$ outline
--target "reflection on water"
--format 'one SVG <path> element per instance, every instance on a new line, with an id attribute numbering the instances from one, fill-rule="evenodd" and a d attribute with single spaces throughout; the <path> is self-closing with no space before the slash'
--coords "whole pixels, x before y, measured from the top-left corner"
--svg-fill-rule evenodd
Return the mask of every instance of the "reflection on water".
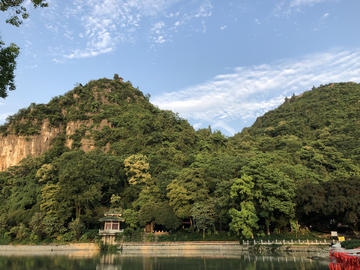
<path id="1" fill-rule="evenodd" d="M 15 255 L 7 256 L 0 256 L 0 269 L 5 270 L 43 270 L 47 269 L 56 270 L 60 269 L 81 270 L 89 269 L 98 270 L 190 270 L 194 269 L 199 270 L 218 270 L 222 269 L 231 270 L 253 270 L 257 269 L 266 270 L 292 270 L 309 270 L 313 269 L 328 270 L 328 262 L 313 261 L 300 256 L 284 256 L 275 254 L 271 255 L 259 255 L 217 256 L 213 251 L 211 255 L 206 253 L 202 256 L 195 257 L 187 256 L 179 256 L 179 251 L 172 255 L 166 254 L 157 254 L 157 256 L 147 255 L 138 253 L 137 256 L 119 253 L 114 254 L 99 254 L 91 256 L 77 257 L 66 255 L 44 256 L 19 256 Z"/>

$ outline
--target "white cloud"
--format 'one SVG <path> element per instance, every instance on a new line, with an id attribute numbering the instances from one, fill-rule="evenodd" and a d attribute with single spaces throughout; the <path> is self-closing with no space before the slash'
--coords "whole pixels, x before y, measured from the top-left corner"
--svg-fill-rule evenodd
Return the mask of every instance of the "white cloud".
<path id="1" fill-rule="evenodd" d="M 325 19 L 330 15 L 329 13 L 325 13 L 321 18 L 321 19 L 318 20 L 317 25 L 313 30 L 316 31 L 323 29 L 321 28 L 326 28 Z"/>
<path id="2" fill-rule="evenodd" d="M 9 116 L 15 114 L 13 113 L 1 113 L 0 116 L 0 124 L 4 124 L 6 122 L 6 118 Z"/>
<path id="3" fill-rule="evenodd" d="M 55 58 L 51 61 L 53 61 L 57 64 L 61 63 L 59 64 L 62 64 L 66 62 L 63 60 L 57 59 Z"/>
<path id="4" fill-rule="evenodd" d="M 273 16 L 281 17 L 283 16 L 288 17 L 293 14 L 301 11 L 305 7 L 311 7 L 315 5 L 316 4 L 328 1 L 334 1 L 332 0 L 294 0 L 290 1 L 286 0 L 281 0 L 276 6 L 272 13 Z"/>
<path id="5" fill-rule="evenodd" d="M 26 66 L 25 68 L 29 68 L 32 69 L 37 67 L 36 63 L 35 65 L 30 66 Z"/>
<path id="6" fill-rule="evenodd" d="M 213 6 L 212 6 L 210 1 L 205 2 L 203 5 L 202 4 L 195 15 L 195 17 L 207 17 L 211 16 L 212 12 L 212 10 Z"/>
<path id="7" fill-rule="evenodd" d="M 257 24 L 261 24 L 261 22 L 257 19 L 255 19 L 255 23 Z"/>
<path id="8" fill-rule="evenodd" d="M 360 82 L 360 50 L 349 50 L 347 51 L 333 51 L 308 55 L 300 59 L 286 59 L 269 64 L 247 67 L 241 67 L 235 68 L 233 73 L 219 75 L 207 82 L 192 86 L 177 92 L 168 93 L 152 98 L 152 102 L 162 109 L 168 109 L 179 113 L 181 117 L 204 121 L 213 122 L 215 126 L 220 126 L 232 133 L 235 132 L 225 123 L 238 119 L 244 121 L 255 118 L 280 105 L 286 96 L 290 96 L 294 93 L 298 94 L 310 89 L 314 85 L 326 84 L 331 82 L 350 81 Z"/>
<path id="9" fill-rule="evenodd" d="M 180 26 L 189 25 L 189 29 L 187 29 L 187 33 L 194 32 L 206 32 L 206 24 L 204 19 L 211 16 L 213 7 L 209 0 L 202 0 L 197 2 L 185 3 L 187 4 L 196 6 L 187 7 L 187 10 L 195 10 L 189 13 L 183 13 L 177 12 L 174 16 L 173 12 L 165 16 L 168 20 L 172 20 L 172 22 L 167 24 L 171 26 L 167 27 L 163 21 L 158 22 L 154 24 L 150 31 L 148 38 L 149 41 L 153 43 L 163 43 L 168 42 L 172 40 L 173 33 L 177 32 Z M 154 49 L 154 44 L 150 46 Z"/>
<path id="10" fill-rule="evenodd" d="M 225 26 L 223 26 L 219 29 L 223 30 L 227 28 L 226 24 Z"/>
<path id="11" fill-rule="evenodd" d="M 326 18 L 330 15 L 329 13 L 325 13 L 322 17 L 322 20 Z"/>
<path id="12" fill-rule="evenodd" d="M 315 5 L 315 4 L 327 1 L 328 0 L 293 0 L 292 2 L 291 0 L 290 7 L 300 6 L 304 5 L 311 6 Z"/>
<path id="13" fill-rule="evenodd" d="M 193 125 L 194 129 L 199 129 L 202 125 L 202 123 L 197 123 Z"/>
<path id="14" fill-rule="evenodd" d="M 210 0 L 202 0 L 194 1 L 190 3 L 184 0 L 77 0 L 66 2 L 60 2 L 60 0 L 49 0 L 51 7 L 47 8 L 42 14 L 45 20 L 44 23 L 47 29 L 60 37 L 66 37 L 68 44 L 64 46 L 61 51 L 53 52 L 56 58 L 81 58 L 94 56 L 116 50 L 116 45 L 121 42 L 136 42 L 139 37 L 138 32 L 142 30 L 148 33 L 148 41 L 153 44 L 161 44 L 167 42 L 172 41 L 172 33 L 177 32 L 177 28 L 191 21 L 200 20 L 200 26 L 195 27 L 191 25 L 193 31 L 205 31 L 206 27 L 203 18 L 211 16 L 213 7 Z M 181 1 L 181 5 L 177 5 L 178 11 L 173 11 L 167 15 L 168 9 Z M 190 13 L 181 13 L 187 6 L 186 10 L 194 10 Z M 152 20 L 157 19 L 156 23 L 152 25 L 148 22 Z"/>

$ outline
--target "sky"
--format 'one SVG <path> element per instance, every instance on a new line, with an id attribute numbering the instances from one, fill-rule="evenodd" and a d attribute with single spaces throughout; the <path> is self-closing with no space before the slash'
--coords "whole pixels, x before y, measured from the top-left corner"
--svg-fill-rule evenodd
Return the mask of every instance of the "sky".
<path id="1" fill-rule="evenodd" d="M 19 109 L 28 107 L 32 103 L 48 103 L 52 97 L 62 95 L 73 89 L 76 83 L 85 84 L 92 79 L 111 78 L 116 73 L 137 87 L 145 94 L 151 94 L 150 102 L 162 109 L 171 110 L 187 120 L 195 129 L 211 127 L 231 136 L 252 125 L 256 118 L 281 105 L 286 97 L 300 94 L 322 84 L 351 81 L 360 83 L 360 0 L 350 0 L 162 0 L 48 0 L 49 7 L 33 9 L 29 0 L 24 0 L 31 16 L 19 27 L 6 24 L 5 20 L 10 16 L 9 12 L 0 12 L 0 35 L 5 43 L 16 43 L 21 49 L 16 71 L 16 90 L 9 92 L 7 99 L 0 99 L 0 124 L 5 123 L 7 116 L 16 113 Z"/>

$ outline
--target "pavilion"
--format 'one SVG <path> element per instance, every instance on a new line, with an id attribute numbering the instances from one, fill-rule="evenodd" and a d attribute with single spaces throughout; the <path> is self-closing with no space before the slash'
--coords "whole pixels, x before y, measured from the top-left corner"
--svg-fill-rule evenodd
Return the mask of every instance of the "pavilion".
<path id="1" fill-rule="evenodd" d="M 115 210 L 110 209 L 110 211 L 105 213 L 103 218 L 99 219 L 99 221 L 104 222 L 105 222 L 104 226 L 104 230 L 99 229 L 99 235 L 102 236 L 102 240 L 104 244 L 109 244 L 113 245 L 117 243 L 115 241 L 115 237 L 116 233 L 118 233 L 123 232 L 123 228 L 122 230 L 120 224 L 125 221 L 125 219 L 121 217 L 121 213 Z"/>

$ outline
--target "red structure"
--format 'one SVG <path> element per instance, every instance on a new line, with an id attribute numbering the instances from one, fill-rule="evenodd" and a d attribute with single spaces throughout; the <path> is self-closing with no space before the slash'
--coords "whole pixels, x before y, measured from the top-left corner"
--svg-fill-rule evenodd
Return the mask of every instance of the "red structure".
<path id="1" fill-rule="evenodd" d="M 331 250 L 330 253 L 330 257 L 332 261 L 329 265 L 330 270 L 360 270 L 360 258 L 358 254 L 351 254 L 343 252 L 338 252 Z M 360 254 L 360 249 L 359 252 Z"/>

